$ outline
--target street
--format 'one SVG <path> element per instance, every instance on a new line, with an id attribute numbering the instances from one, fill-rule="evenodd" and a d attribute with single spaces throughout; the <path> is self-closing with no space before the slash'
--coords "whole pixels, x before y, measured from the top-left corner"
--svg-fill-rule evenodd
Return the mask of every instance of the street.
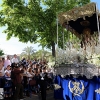
<path id="1" fill-rule="evenodd" d="M 40 94 L 34 95 L 36 94 L 32 94 L 32 96 L 30 97 L 26 97 L 25 100 L 41 100 L 41 98 Z M 47 93 L 47 100 L 54 100 L 53 95 L 53 91 L 52 90 L 48 90 Z"/>

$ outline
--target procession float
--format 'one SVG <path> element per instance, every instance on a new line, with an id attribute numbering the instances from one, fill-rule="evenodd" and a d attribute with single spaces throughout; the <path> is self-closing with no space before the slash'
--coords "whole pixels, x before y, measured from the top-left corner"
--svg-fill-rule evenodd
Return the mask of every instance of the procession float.
<path id="1" fill-rule="evenodd" d="M 100 98 L 100 77 L 99 79 L 100 71 L 100 31 L 99 33 L 100 25 L 99 27 L 100 20 L 100 16 L 97 7 L 96 3 L 90 3 L 80 7 L 74 8 L 66 12 L 59 13 L 58 16 L 58 23 L 60 23 L 60 25 L 72 34 L 71 39 L 69 38 L 67 42 L 65 43 L 64 44 L 65 48 L 63 49 L 62 49 L 57 46 L 56 53 L 56 60 L 55 69 L 54 67 L 56 77 L 55 78 L 55 84 L 56 88 L 54 92 L 54 97 L 55 99 L 66 100 L 99 100 Z M 73 34 L 76 38 L 74 40 L 73 38 Z M 77 43 L 77 48 L 76 46 Z"/>

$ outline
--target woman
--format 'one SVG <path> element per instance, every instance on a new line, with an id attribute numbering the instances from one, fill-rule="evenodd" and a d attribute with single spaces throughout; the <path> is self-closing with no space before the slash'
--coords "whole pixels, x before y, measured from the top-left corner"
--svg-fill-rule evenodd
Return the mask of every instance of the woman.
<path id="1" fill-rule="evenodd" d="M 32 72 L 32 68 L 30 66 L 27 71 L 27 78 L 28 76 L 29 80 L 32 80 L 33 76 L 34 78 L 34 73 Z"/>
<path id="2" fill-rule="evenodd" d="M 0 88 L 3 88 L 5 83 L 4 77 L 3 77 L 5 73 L 4 70 L 4 65 L 3 67 L 4 64 L 2 60 L 2 58 L 0 58 Z"/>
<path id="3" fill-rule="evenodd" d="M 9 92 L 5 95 L 7 98 L 9 94 L 9 97 L 11 97 L 11 94 L 8 93 L 11 93 L 12 92 L 11 85 L 12 87 L 11 74 L 11 69 L 10 65 L 8 65 L 5 71 L 6 84 L 5 85 L 6 89 L 5 87 L 5 92 Z"/>

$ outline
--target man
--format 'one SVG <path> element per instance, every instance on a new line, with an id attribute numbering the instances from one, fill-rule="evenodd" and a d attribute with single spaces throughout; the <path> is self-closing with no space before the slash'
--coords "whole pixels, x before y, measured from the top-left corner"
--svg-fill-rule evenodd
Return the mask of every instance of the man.
<path id="1" fill-rule="evenodd" d="M 19 62 L 16 54 L 14 54 L 14 58 L 12 58 L 12 63 L 18 64 Z"/>
<path id="2" fill-rule="evenodd" d="M 46 68 L 44 67 L 43 66 L 42 73 L 40 73 L 40 76 L 39 81 L 41 94 L 42 100 L 46 100 L 46 94 L 47 84 L 48 76 L 47 78 Z"/>
<path id="3" fill-rule="evenodd" d="M 14 79 L 13 77 L 13 82 L 15 86 L 14 98 L 12 99 L 17 100 L 19 96 L 20 100 L 23 100 L 23 90 L 22 79 L 22 75 L 21 74 L 25 71 L 21 70 L 20 71 L 20 66 L 18 64 L 17 67 L 16 65 L 13 72 L 12 72 Z"/>

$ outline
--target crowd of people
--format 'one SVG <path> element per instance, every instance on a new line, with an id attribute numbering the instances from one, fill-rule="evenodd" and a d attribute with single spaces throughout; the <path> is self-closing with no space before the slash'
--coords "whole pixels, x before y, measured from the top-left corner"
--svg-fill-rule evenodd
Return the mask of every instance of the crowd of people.
<path id="1" fill-rule="evenodd" d="M 14 100 L 18 100 L 19 97 L 20 100 L 24 100 L 23 97 L 24 99 L 24 94 L 28 96 L 31 94 L 29 93 L 36 93 L 41 92 L 41 96 L 42 100 L 46 100 L 46 90 L 48 85 L 48 87 L 52 86 L 53 80 L 53 72 L 52 68 L 49 68 L 47 63 L 45 62 L 47 61 L 38 60 L 34 59 L 36 60 L 27 60 L 24 58 L 23 58 L 19 61 L 16 54 L 14 54 L 14 56 L 11 60 L 9 55 L 8 54 L 6 58 L 0 57 L 0 88 L 4 88 L 4 96 L 7 97 L 12 97 L 12 95 Z M 7 88 L 7 83 L 8 85 L 9 88 Z"/>

